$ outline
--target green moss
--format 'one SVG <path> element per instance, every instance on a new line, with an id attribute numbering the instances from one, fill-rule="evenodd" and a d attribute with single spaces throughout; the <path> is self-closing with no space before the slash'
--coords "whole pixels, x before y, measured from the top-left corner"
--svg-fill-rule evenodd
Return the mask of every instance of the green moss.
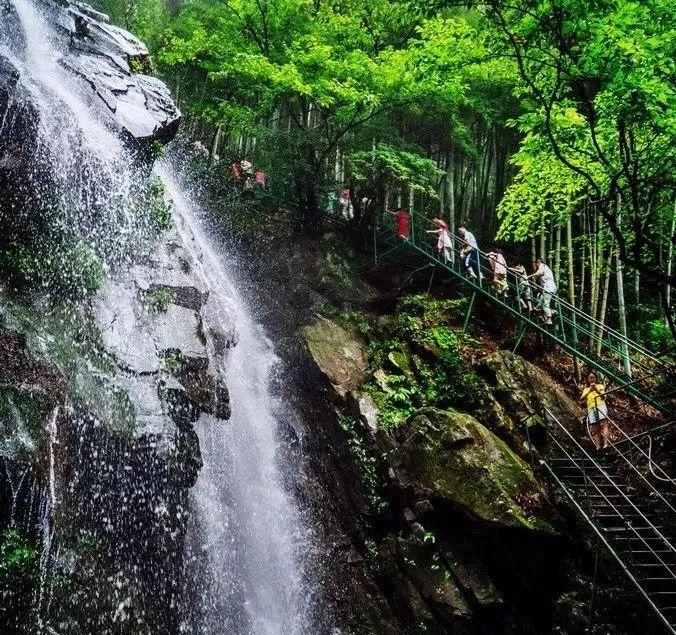
<path id="1" fill-rule="evenodd" d="M 61 244 L 48 244 L 38 247 L 34 247 L 17 243 L 13 243 L 0 253 L 0 264 L 7 274 L 21 284 L 31 287 L 38 287 L 47 291 L 52 297 L 77 299 L 99 291 L 103 277 L 103 264 L 96 252 L 89 244 L 82 240 L 75 240 Z"/>
<path id="2" fill-rule="evenodd" d="M 480 413 L 488 402 L 488 391 L 486 385 L 469 367 L 465 359 L 467 353 L 478 343 L 461 329 L 453 324 L 466 301 L 436 300 L 425 295 L 403 297 L 393 318 L 379 323 L 376 329 L 372 324 L 359 330 L 369 337 L 367 356 L 369 368 L 366 389 L 376 402 L 380 410 L 379 424 L 384 428 L 403 420 L 418 408 L 432 406 L 442 408 L 455 407 Z M 352 323 L 360 323 L 357 318 L 350 316 Z"/>
<path id="3" fill-rule="evenodd" d="M 163 362 L 164 370 L 168 373 L 174 375 L 179 373 L 183 365 L 183 362 L 180 353 L 173 351 L 166 351 L 163 358 Z"/>
<path id="4" fill-rule="evenodd" d="M 4 600 L 9 595 L 15 594 L 37 582 L 39 565 L 39 554 L 21 535 L 16 529 L 7 529 L 0 534 L 0 591 Z"/>
<path id="5" fill-rule="evenodd" d="M 546 520 L 539 517 L 542 493 L 529 467 L 513 453 L 506 444 L 468 414 L 424 408 L 405 423 L 395 428 L 394 433 L 401 443 L 399 459 L 405 464 L 407 472 L 423 487 L 432 490 L 435 498 L 444 499 L 482 519 L 504 525 L 547 531 L 553 531 Z"/>
<path id="6" fill-rule="evenodd" d="M 130 434 L 134 429 L 136 417 L 135 409 L 126 392 L 112 385 L 117 366 L 104 349 L 101 334 L 90 318 L 71 302 L 63 302 L 39 309 L 28 307 L 18 299 L 0 292 L 0 328 L 18 333 L 24 336 L 29 354 L 34 359 L 54 367 L 65 376 L 69 397 L 73 404 L 86 408 L 107 426 L 123 434 Z M 23 390 L 19 402 L 13 393 L 5 392 L 0 398 L 0 413 L 4 407 L 5 416 L 3 422 L 11 422 L 15 429 L 24 431 L 21 435 L 7 436 L 5 451 L 16 449 L 22 452 L 32 451 L 42 433 L 42 426 L 51 402 L 47 401 L 43 404 L 41 393 L 29 397 Z"/>
<path id="7" fill-rule="evenodd" d="M 370 453 L 359 425 L 352 417 L 341 417 L 338 422 L 346 433 L 350 451 L 359 469 L 363 485 L 367 493 L 368 501 L 375 511 L 379 512 L 386 508 L 387 502 L 382 498 L 381 493 L 383 486 L 378 469 L 378 459 Z"/>
<path id="8" fill-rule="evenodd" d="M 156 287 L 158 288 L 153 288 L 145 292 L 144 297 L 144 301 L 150 310 L 156 313 L 165 313 L 168 309 L 173 299 L 172 293 L 168 288 Z"/>

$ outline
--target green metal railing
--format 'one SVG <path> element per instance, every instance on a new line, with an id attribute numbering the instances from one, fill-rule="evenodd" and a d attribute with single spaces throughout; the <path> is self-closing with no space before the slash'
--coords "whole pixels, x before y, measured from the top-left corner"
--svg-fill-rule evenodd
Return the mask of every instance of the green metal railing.
<path id="1" fill-rule="evenodd" d="M 618 460 L 607 462 L 608 456 L 592 456 L 569 430 L 570 426 L 563 423 L 550 411 L 545 409 L 544 415 L 546 438 L 540 451 L 539 463 L 568 498 L 573 507 L 590 527 L 598 539 L 598 545 L 605 548 L 665 627 L 665 631 L 676 635 L 676 608 L 673 599 L 676 594 L 676 547 L 671 532 L 676 516 L 676 508 L 672 505 L 675 481 L 655 462 L 654 467 L 661 473 L 647 472 L 639 467 L 644 460 L 654 463 L 649 455 L 642 451 L 635 453 L 631 447 L 620 450 L 617 443 L 613 445 Z M 593 590 L 588 622 L 591 628 L 594 595 Z M 622 469 L 621 465 L 629 466 L 632 470 Z M 626 440 L 631 442 L 631 438 L 622 433 Z M 534 451 L 529 442 L 532 460 Z M 640 479 L 631 478 L 636 473 Z"/>
<path id="2" fill-rule="evenodd" d="M 417 213 L 410 215 L 410 236 L 405 241 L 397 237 L 392 216 L 386 213 L 373 228 L 373 250 L 375 263 L 383 259 L 396 260 L 403 264 L 412 263 L 412 254 L 425 259 L 470 287 L 473 291 L 464 323 L 467 327 L 477 294 L 484 297 L 518 319 L 523 327 L 517 341 L 517 346 L 527 326 L 557 343 L 564 350 L 601 374 L 615 385 L 666 415 L 673 416 L 675 408 L 674 398 L 675 368 L 672 362 L 657 355 L 569 303 L 559 296 L 554 296 L 551 306 L 555 323 L 547 326 L 536 312 L 529 312 L 519 300 L 521 282 L 516 274 L 508 270 L 509 298 L 500 297 L 492 283 L 493 272 L 486 254 L 479 251 L 479 267 L 482 277 L 475 279 L 468 277 L 461 253 L 461 239 L 453 237 L 453 246 L 441 251 L 436 250 L 436 236 L 425 233 L 429 229 L 436 229 L 431 220 Z M 531 289 L 538 291 L 538 283 L 530 282 Z"/>

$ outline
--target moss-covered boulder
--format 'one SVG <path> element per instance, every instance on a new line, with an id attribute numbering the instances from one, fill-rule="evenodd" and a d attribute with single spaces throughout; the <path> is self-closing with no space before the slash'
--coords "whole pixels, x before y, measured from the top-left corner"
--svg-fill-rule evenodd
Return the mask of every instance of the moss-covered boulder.
<path id="1" fill-rule="evenodd" d="M 305 326 L 301 329 L 301 334 L 307 350 L 319 370 L 328 380 L 339 395 L 343 396 L 349 390 L 357 388 L 362 384 L 367 367 L 364 355 L 364 344 L 349 331 L 330 319 L 319 317 L 313 324 Z"/>
<path id="2" fill-rule="evenodd" d="M 494 396 L 514 419 L 521 420 L 532 415 L 546 417 L 545 409 L 553 415 L 564 423 L 578 420 L 582 414 L 580 407 L 566 394 L 562 386 L 556 382 L 540 368 L 510 351 L 498 350 L 480 360 L 477 371 L 491 386 Z"/>
<path id="3" fill-rule="evenodd" d="M 393 453 L 393 462 L 397 477 L 403 487 L 412 488 L 416 494 L 430 499 L 437 505 L 459 510 L 476 519 L 500 526 L 552 532 L 543 509 L 543 494 L 529 467 L 502 441 L 469 414 L 428 408 L 419 410 L 391 431 L 397 446 Z"/>

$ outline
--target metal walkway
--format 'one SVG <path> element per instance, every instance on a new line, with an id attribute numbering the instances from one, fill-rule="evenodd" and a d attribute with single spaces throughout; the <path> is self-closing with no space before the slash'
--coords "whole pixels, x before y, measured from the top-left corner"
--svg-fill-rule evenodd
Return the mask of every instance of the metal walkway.
<path id="1" fill-rule="evenodd" d="M 547 441 L 539 459 L 540 464 L 555 482 L 596 535 L 600 546 L 604 546 L 664 625 L 666 632 L 676 633 L 676 516 L 675 483 L 651 457 L 651 438 L 646 433 L 630 439 L 613 421 L 614 433 L 621 439 L 610 446 L 601 456 L 592 457 L 583 446 L 551 412 L 546 411 L 547 429 Z"/>
<path id="2" fill-rule="evenodd" d="M 676 635 L 676 483 L 652 458 L 653 435 L 672 429 L 674 416 L 674 360 L 661 358 L 558 297 L 553 301 L 554 325 L 546 326 L 537 314 L 528 312 L 514 296 L 518 294 L 518 279 L 512 274 L 507 275 L 512 299 L 500 297 L 491 284 L 493 273 L 486 255 L 480 252 L 479 261 L 484 280 L 468 278 L 456 240 L 446 258 L 435 249 L 436 237 L 424 232 L 435 227 L 429 219 L 416 214 L 411 220 L 411 236 L 406 240 L 399 239 L 389 218 L 383 219 L 373 232 L 374 261 L 392 260 L 412 270 L 431 266 L 456 278 L 473 290 L 465 320 L 467 325 L 476 296 L 480 295 L 517 319 L 521 326 L 518 343 L 526 328 L 531 328 L 558 344 L 561 348 L 614 382 L 617 390 L 622 389 L 668 416 L 670 421 L 630 438 L 613 420 L 608 419 L 615 442 L 600 455 L 591 456 L 582 443 L 549 411 L 545 411 L 546 441 L 537 456 L 541 467 L 562 491 L 596 536 L 598 545 L 606 549 L 661 621 L 667 631 Z M 529 440 L 533 462 L 536 454 Z"/>
<path id="3" fill-rule="evenodd" d="M 572 305 L 556 295 L 552 303 L 554 325 L 546 326 L 537 313 L 529 313 L 515 297 L 518 292 L 518 278 L 512 273 L 507 274 L 511 298 L 506 299 L 499 296 L 491 283 L 493 273 L 485 254 L 479 251 L 479 261 L 483 279 L 470 279 L 460 255 L 459 238 L 454 238 L 454 247 L 449 250 L 449 258 L 445 259 L 435 248 L 436 237 L 424 232 L 435 227 L 431 220 L 414 213 L 411 218 L 411 235 L 406 241 L 396 237 L 393 219 L 388 215 L 373 229 L 373 250 L 375 263 L 385 259 L 413 268 L 421 262 L 433 265 L 437 269 L 461 281 L 472 290 L 466 324 L 477 296 L 486 298 L 517 319 L 521 326 L 517 341 L 517 345 L 528 327 L 557 343 L 564 350 L 615 384 L 614 390 L 622 389 L 672 419 L 676 409 L 676 375 L 673 361 L 657 355 Z M 531 281 L 532 288 L 538 286 Z"/>

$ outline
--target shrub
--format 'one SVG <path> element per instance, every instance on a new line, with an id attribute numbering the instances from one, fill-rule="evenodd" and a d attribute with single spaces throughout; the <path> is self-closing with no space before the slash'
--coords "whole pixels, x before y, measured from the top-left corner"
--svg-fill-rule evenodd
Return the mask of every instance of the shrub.
<path id="1" fill-rule="evenodd" d="M 173 222 L 171 207 L 165 202 L 165 187 L 163 182 L 159 179 L 154 179 L 149 186 L 147 206 L 151 222 L 157 231 L 165 231 L 171 229 Z"/>
<path id="2" fill-rule="evenodd" d="M 145 292 L 145 302 L 151 311 L 158 313 L 165 313 L 168 309 L 172 301 L 173 296 L 170 290 L 165 288 L 153 288 Z"/>
<path id="3" fill-rule="evenodd" d="M 9 246 L 3 254 L 2 263 L 9 273 L 25 284 L 42 287 L 57 297 L 80 298 L 98 291 L 103 280 L 103 264 L 96 252 L 89 244 L 82 240 L 75 240 L 59 245 L 47 245 L 37 248 L 15 243 Z"/>
<path id="4" fill-rule="evenodd" d="M 37 581 L 38 576 L 39 556 L 37 550 L 28 544 L 15 529 L 7 529 L 0 536 L 0 589 L 18 594 L 24 589 Z"/>

